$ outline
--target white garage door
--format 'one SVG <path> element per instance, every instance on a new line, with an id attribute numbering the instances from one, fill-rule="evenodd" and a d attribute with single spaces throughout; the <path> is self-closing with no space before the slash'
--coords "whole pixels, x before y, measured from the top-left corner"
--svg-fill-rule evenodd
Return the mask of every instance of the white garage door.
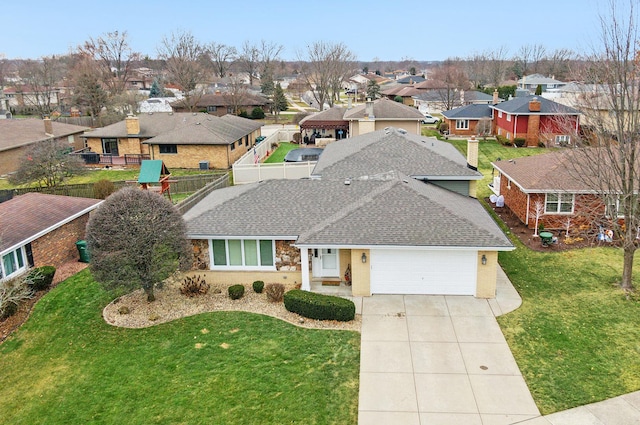
<path id="1" fill-rule="evenodd" d="M 371 250 L 371 293 L 376 294 L 432 294 L 455 295 L 476 295 L 476 285 L 477 251 L 437 251 L 415 250 Z"/>

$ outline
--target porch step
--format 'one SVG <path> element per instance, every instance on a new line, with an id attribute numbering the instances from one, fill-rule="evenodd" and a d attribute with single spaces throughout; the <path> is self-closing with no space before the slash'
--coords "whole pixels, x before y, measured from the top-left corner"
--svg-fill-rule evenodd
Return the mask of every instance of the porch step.
<path id="1" fill-rule="evenodd" d="M 323 278 L 322 282 L 322 286 L 340 286 L 341 282 L 341 279 L 339 278 Z"/>

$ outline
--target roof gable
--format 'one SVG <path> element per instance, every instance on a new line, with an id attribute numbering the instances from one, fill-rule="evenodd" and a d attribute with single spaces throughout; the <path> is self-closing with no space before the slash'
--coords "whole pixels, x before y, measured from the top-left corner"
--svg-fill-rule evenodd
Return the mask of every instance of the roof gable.
<path id="1" fill-rule="evenodd" d="M 433 179 L 450 179 L 471 180 L 481 178 L 481 174 L 468 168 L 465 157 L 451 144 L 434 139 L 407 133 L 392 127 L 385 130 L 381 130 L 334 142 L 327 146 L 315 167 L 312 174 L 323 179 L 342 179 L 350 177 L 355 178 L 363 176 L 371 176 L 396 171 L 415 177 L 427 177 Z"/>

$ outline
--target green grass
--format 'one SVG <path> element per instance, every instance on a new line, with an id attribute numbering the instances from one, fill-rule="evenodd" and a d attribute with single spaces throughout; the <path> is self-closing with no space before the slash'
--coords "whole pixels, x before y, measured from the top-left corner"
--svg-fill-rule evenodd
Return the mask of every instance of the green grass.
<path id="1" fill-rule="evenodd" d="M 56 287 L 37 304 L 32 315 L 22 328 L 0 346 L 0 386 L 3 392 L 0 414 L 3 424 L 114 424 L 118 423 L 135 424 L 355 424 L 357 416 L 359 361 L 359 334 L 352 332 L 302 329 L 271 317 L 239 312 L 220 312 L 203 314 L 140 330 L 116 328 L 105 324 L 100 313 L 110 298 L 92 278 L 88 271 L 83 271 Z"/>
<path id="2" fill-rule="evenodd" d="M 263 163 L 280 163 L 284 161 L 284 158 L 289 151 L 301 147 L 297 144 L 288 142 L 280 142 L 278 147 Z"/>
<path id="3" fill-rule="evenodd" d="M 622 251 L 614 248 L 595 248 L 553 253 L 534 252 L 520 245 L 514 252 L 500 253 L 500 263 L 523 299 L 523 305 L 515 311 L 498 318 L 501 327 L 541 413 L 546 414 L 598 401 L 640 389 L 640 327 L 636 324 L 640 313 L 640 304 L 637 295 L 628 300 L 617 285 L 622 272 Z"/>
<path id="4" fill-rule="evenodd" d="M 83 175 L 73 177 L 65 180 L 64 184 L 82 184 L 93 183 L 104 179 L 112 181 L 116 181 L 137 180 L 139 173 L 139 168 L 119 170 L 113 169 L 108 170 L 104 169 L 90 169 Z M 170 171 L 172 176 L 180 176 L 206 174 L 206 172 L 194 169 L 171 169 Z M 17 186 L 10 184 L 7 179 L 0 179 L 0 189 L 10 189 L 18 187 L 27 187 L 30 185 L 23 185 Z"/>

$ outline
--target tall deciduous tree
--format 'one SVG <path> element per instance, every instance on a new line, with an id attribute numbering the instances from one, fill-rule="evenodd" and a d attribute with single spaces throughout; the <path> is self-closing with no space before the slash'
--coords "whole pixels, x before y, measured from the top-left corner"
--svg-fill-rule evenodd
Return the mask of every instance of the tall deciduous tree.
<path id="1" fill-rule="evenodd" d="M 100 79 L 100 73 L 96 66 L 94 61 L 89 57 L 81 56 L 74 67 L 72 73 L 72 78 L 75 84 L 73 99 L 73 103 L 87 110 L 94 120 L 98 119 L 102 110 L 108 103 L 108 94 L 103 88 Z"/>
<path id="2" fill-rule="evenodd" d="M 355 69 L 354 63 L 355 59 L 355 55 L 342 43 L 330 43 L 322 41 L 317 41 L 307 46 L 306 52 L 299 54 L 302 67 L 301 73 L 312 88 L 313 95 L 319 106 L 320 111 L 327 102 L 331 108 L 333 106 L 335 97 L 340 91 L 342 86 L 342 82 L 347 76 L 351 72 Z"/>
<path id="3" fill-rule="evenodd" d="M 576 164 L 575 175 L 590 189 L 601 196 L 607 207 L 607 218 L 601 215 L 599 219 L 609 218 L 609 224 L 621 238 L 623 250 L 623 270 L 621 280 L 622 288 L 633 289 L 632 271 L 634 255 L 638 245 L 638 232 L 640 221 L 640 52 L 638 41 L 638 16 L 633 1 L 629 1 L 627 10 L 614 0 L 609 0 L 609 14 L 601 16 L 601 44 L 588 59 L 592 62 L 584 79 L 591 83 L 579 98 L 578 107 L 584 116 L 588 134 L 572 134 L 581 149 L 574 149 L 577 158 L 571 163 Z"/>
<path id="4" fill-rule="evenodd" d="M 133 51 L 129 44 L 127 31 L 113 31 L 104 34 L 97 38 L 90 38 L 79 48 L 79 52 L 94 59 L 97 63 L 99 67 L 101 76 L 101 81 L 107 87 L 110 96 L 114 96 L 121 93 L 126 89 L 126 85 L 131 77 L 132 67 L 133 63 L 140 59 L 140 54 Z"/>
<path id="5" fill-rule="evenodd" d="M 173 273 L 190 268 L 192 255 L 186 237 L 186 227 L 181 215 L 168 200 L 155 193 L 130 187 L 122 189 L 108 197 L 92 215 L 87 226 L 87 243 L 91 258 L 91 270 L 96 280 L 109 290 L 124 290 L 129 291 L 140 288 L 144 289 L 148 302 L 155 301 L 154 288 Z"/>
<path id="6" fill-rule="evenodd" d="M 85 173 L 86 169 L 81 158 L 74 155 L 69 155 L 70 147 L 68 144 L 62 141 L 53 139 L 48 139 L 36 143 L 32 145 L 27 149 L 18 169 L 15 173 L 11 174 L 9 178 L 12 183 L 17 184 L 36 184 L 40 187 L 53 187 L 59 185 L 67 178 Z"/>
<path id="7" fill-rule="evenodd" d="M 166 67 L 170 80 L 180 86 L 184 96 L 183 102 L 185 106 L 189 111 L 193 111 L 198 101 L 204 92 L 198 89 L 198 85 L 205 82 L 207 75 L 207 68 L 205 64 L 206 49 L 190 32 L 182 31 L 181 32 L 173 33 L 169 37 L 164 37 L 158 49 L 159 57 L 166 62 Z"/>
<path id="8" fill-rule="evenodd" d="M 57 84 L 66 74 L 64 64 L 55 57 L 43 57 L 39 60 L 28 60 L 23 63 L 19 70 L 22 79 L 24 83 L 24 90 L 31 94 L 23 96 L 25 105 L 35 109 L 39 115 L 44 116 L 50 115 L 53 111 L 59 108 L 60 100 Z"/>
<path id="9" fill-rule="evenodd" d="M 226 45 L 221 43 L 211 42 L 206 48 L 209 57 L 213 65 L 214 71 L 217 76 L 221 78 L 226 77 L 230 66 L 236 58 L 237 55 L 237 51 L 235 47 Z"/>

